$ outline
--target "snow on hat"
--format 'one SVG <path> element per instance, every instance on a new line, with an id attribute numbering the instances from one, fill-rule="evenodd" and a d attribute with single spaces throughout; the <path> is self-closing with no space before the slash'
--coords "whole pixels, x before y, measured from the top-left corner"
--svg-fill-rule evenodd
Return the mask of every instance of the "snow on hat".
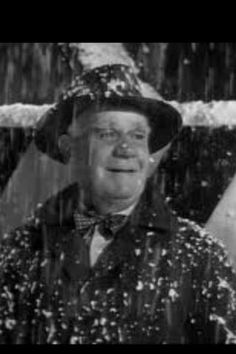
<path id="1" fill-rule="evenodd" d="M 165 146 L 179 133 L 182 125 L 182 119 L 180 114 L 174 107 L 163 101 L 151 98 L 144 97 L 141 91 L 138 79 L 130 67 L 122 64 L 114 64 L 101 66 L 85 72 L 80 76 L 76 77 L 67 91 L 61 97 L 58 102 L 43 115 L 35 127 L 35 143 L 39 150 L 47 154 L 54 159 L 64 162 L 63 156 L 58 145 L 58 140 L 59 136 L 67 133 L 68 128 L 72 121 L 74 105 L 76 104 L 76 112 L 79 114 L 93 106 L 96 110 L 105 105 L 109 105 L 109 107 L 131 110 L 144 114 L 148 120 L 151 130 L 149 141 L 150 152 L 153 153 Z"/>

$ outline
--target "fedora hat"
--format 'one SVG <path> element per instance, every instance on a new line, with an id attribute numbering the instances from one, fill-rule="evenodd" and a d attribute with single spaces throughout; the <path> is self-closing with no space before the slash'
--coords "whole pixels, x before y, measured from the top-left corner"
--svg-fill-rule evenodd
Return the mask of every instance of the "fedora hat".
<path id="1" fill-rule="evenodd" d="M 107 105 L 116 109 L 127 110 L 142 113 L 148 120 L 151 130 L 149 141 L 149 145 L 150 153 L 154 153 L 159 150 L 172 141 L 179 132 L 182 125 L 182 119 L 180 114 L 174 107 L 163 101 L 143 96 L 139 82 L 136 76 L 130 67 L 122 64 L 115 64 L 101 66 L 85 72 L 81 75 L 75 78 L 68 90 L 63 93 L 57 103 L 44 114 L 35 126 L 34 134 L 35 144 L 40 151 L 47 154 L 54 159 L 65 163 L 63 154 L 62 154 L 58 145 L 58 137 L 66 133 L 72 120 L 75 104 L 76 106 L 76 113 L 79 114 L 93 106 L 96 110 Z"/>

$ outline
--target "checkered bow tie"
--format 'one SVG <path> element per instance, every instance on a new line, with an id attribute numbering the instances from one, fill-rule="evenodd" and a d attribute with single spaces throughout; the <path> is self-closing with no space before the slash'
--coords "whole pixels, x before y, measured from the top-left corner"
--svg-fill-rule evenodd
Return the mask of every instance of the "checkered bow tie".
<path id="1" fill-rule="evenodd" d="M 101 235 L 105 238 L 107 239 L 111 239 L 121 226 L 122 227 L 125 222 L 127 218 L 127 216 L 120 214 L 116 214 L 104 216 L 99 216 L 92 212 L 89 212 L 86 216 L 85 214 L 81 214 L 77 211 L 74 215 L 75 225 L 76 225 L 76 229 L 79 230 L 82 235 L 85 235 L 88 231 L 92 229 L 97 225 L 98 225 L 98 230 Z"/>

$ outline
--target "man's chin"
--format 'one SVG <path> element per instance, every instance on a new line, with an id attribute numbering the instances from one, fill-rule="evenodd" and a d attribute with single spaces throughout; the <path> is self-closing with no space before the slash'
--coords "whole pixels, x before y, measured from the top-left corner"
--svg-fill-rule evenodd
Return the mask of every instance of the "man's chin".
<path id="1" fill-rule="evenodd" d="M 126 200 L 124 199 L 131 200 L 135 200 L 141 194 L 139 191 L 135 190 L 132 189 L 134 188 L 122 188 L 121 186 L 117 186 L 115 189 L 114 187 L 110 189 L 108 187 L 106 190 L 106 195 L 114 199 L 117 199 L 122 200 L 120 199 Z"/>

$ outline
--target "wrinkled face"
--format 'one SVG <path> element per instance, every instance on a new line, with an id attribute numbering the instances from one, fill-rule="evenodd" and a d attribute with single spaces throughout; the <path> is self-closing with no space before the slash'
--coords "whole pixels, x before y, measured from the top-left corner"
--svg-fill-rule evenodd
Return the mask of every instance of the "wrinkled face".
<path id="1" fill-rule="evenodd" d="M 149 158 L 148 139 L 150 130 L 146 117 L 139 113 L 128 111 L 107 110 L 98 112 L 90 113 L 85 120 L 83 137 L 79 137 L 76 132 L 80 131 L 78 119 L 72 124 L 70 134 L 73 140 L 73 154 L 74 162 L 78 157 L 77 166 L 81 166 L 82 163 L 87 165 L 86 175 L 89 182 L 92 194 L 96 197 L 107 199 L 111 198 L 116 199 L 128 199 L 132 202 L 136 202 L 143 190 L 148 176 Z"/>

